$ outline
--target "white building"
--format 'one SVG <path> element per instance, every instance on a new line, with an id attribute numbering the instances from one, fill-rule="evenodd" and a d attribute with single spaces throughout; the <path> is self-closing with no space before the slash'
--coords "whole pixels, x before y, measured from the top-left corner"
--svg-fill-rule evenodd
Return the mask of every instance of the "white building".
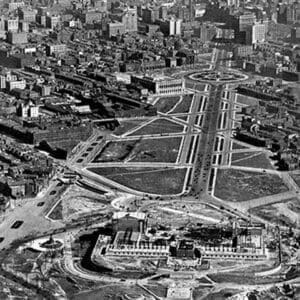
<path id="1" fill-rule="evenodd" d="M 173 78 L 162 75 L 155 75 L 155 78 L 153 75 L 152 77 L 148 76 L 132 76 L 130 81 L 134 84 L 139 84 L 150 92 L 156 95 L 166 95 L 179 94 L 184 93 L 185 89 L 185 80 L 182 78 Z"/>
<path id="2" fill-rule="evenodd" d="M 18 32 L 19 28 L 19 18 L 17 17 L 15 18 L 13 18 L 5 20 L 5 30 L 8 31 L 14 32 Z"/>
<path id="3" fill-rule="evenodd" d="M 13 80 L 11 81 L 7 81 L 6 84 L 7 89 L 10 91 L 17 88 L 20 89 L 25 89 L 26 87 L 26 81 L 24 80 Z"/>
<path id="4" fill-rule="evenodd" d="M 32 118 L 37 118 L 39 115 L 39 107 L 31 103 L 25 104 L 22 103 L 19 108 L 19 115 L 23 118 L 31 117 Z"/>
<path id="5" fill-rule="evenodd" d="M 240 3 L 240 1 L 238 0 L 227 0 L 227 5 L 230 6 L 239 7 Z"/>
<path id="6" fill-rule="evenodd" d="M 175 35 L 181 35 L 181 25 L 182 21 L 181 19 L 177 19 L 171 18 L 169 21 L 169 34 L 170 36 Z"/>
<path id="7" fill-rule="evenodd" d="M 266 37 L 266 25 L 263 23 L 255 23 L 252 27 L 252 44 L 255 44 L 264 42 Z"/>

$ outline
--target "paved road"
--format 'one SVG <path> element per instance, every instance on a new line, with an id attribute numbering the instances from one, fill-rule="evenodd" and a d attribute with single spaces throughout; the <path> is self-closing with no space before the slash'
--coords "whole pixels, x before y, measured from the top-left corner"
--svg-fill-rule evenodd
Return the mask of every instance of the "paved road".
<path id="1" fill-rule="evenodd" d="M 55 190 L 59 190 L 64 188 L 63 186 L 57 187 L 57 182 L 52 182 L 47 191 L 38 197 L 34 198 L 20 200 L 16 206 L 13 210 L 7 212 L 3 222 L 0 223 L 0 237 L 4 237 L 4 239 L 0 244 L 0 249 L 7 247 L 9 244 L 17 239 L 20 239 L 30 234 L 34 234 L 38 235 L 44 232 L 46 232 L 52 229 L 54 230 L 63 226 L 62 222 L 52 222 L 44 217 L 56 202 L 59 197 L 59 191 L 55 195 L 51 195 L 51 191 Z M 11 228 L 14 222 L 19 220 L 24 222 L 19 228 L 15 229 Z M 43 206 L 38 206 L 36 205 L 41 202 L 45 202 Z"/>

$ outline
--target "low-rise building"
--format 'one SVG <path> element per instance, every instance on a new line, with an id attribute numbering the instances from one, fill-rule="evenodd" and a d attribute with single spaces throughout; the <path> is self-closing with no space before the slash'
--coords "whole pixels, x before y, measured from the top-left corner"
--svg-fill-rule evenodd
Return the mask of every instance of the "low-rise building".
<path id="1" fill-rule="evenodd" d="M 185 80 L 182 78 L 176 79 L 169 77 L 161 75 L 162 76 L 149 77 L 151 76 L 141 76 L 133 75 L 131 78 L 131 82 L 134 84 L 138 84 L 142 86 L 144 88 L 148 89 L 149 92 L 158 95 L 166 95 L 179 94 L 184 93 L 185 89 Z"/>

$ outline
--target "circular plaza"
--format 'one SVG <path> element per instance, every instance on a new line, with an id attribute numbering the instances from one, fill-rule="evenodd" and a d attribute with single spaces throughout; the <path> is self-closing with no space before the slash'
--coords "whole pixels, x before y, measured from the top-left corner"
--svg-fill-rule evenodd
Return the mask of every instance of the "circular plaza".
<path id="1" fill-rule="evenodd" d="M 208 70 L 204 70 L 204 71 L 194 73 L 189 75 L 188 78 L 194 81 L 199 82 L 215 84 L 218 83 L 222 84 L 227 83 L 233 83 L 241 81 L 248 79 L 248 76 L 236 71 L 229 70 L 225 71 Z"/>

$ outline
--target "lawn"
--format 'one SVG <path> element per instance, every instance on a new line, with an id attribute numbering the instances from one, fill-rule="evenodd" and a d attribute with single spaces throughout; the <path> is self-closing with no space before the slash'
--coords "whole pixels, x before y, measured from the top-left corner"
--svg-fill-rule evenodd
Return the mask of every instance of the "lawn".
<path id="1" fill-rule="evenodd" d="M 140 141 L 138 145 L 134 149 L 128 158 L 129 161 L 134 162 L 169 162 L 171 163 L 176 162 L 179 152 L 180 145 L 183 137 L 171 137 L 169 138 L 158 138 L 144 139 Z"/>
<path id="2" fill-rule="evenodd" d="M 62 201 L 60 201 L 52 211 L 48 217 L 53 220 L 62 220 L 63 218 L 63 210 Z"/>
<path id="3" fill-rule="evenodd" d="M 168 169 L 161 169 L 145 168 L 146 169 L 137 168 L 136 172 L 132 167 L 128 172 L 128 168 L 124 168 L 124 172 L 112 173 L 109 175 L 104 175 L 108 178 L 118 183 L 133 189 L 146 193 L 161 194 L 165 195 L 170 194 L 176 194 L 181 193 L 187 169 L 186 168 Z M 102 167 L 97 169 L 89 169 L 89 170 L 98 174 L 102 171 Z"/>
<path id="4" fill-rule="evenodd" d="M 187 121 L 188 119 L 188 115 L 185 115 L 181 116 L 176 116 L 177 119 L 182 119 L 180 120 Z"/>
<path id="5" fill-rule="evenodd" d="M 141 124 L 145 120 L 131 119 L 133 120 L 123 121 L 122 121 L 118 127 L 117 127 L 113 133 L 116 135 L 122 135 L 126 133 L 128 131 L 136 127 Z"/>
<path id="6" fill-rule="evenodd" d="M 163 113 L 166 113 L 172 109 L 180 99 L 180 96 L 174 96 L 172 97 L 162 97 L 156 102 L 154 106 L 158 109 L 157 110 Z"/>
<path id="7" fill-rule="evenodd" d="M 193 95 L 185 95 L 180 103 L 178 103 L 174 109 L 173 111 L 172 109 L 172 114 L 175 113 L 187 113 L 191 110 L 190 109 L 192 103 Z"/>
<path id="8" fill-rule="evenodd" d="M 141 162 L 175 162 L 179 153 L 180 144 L 181 144 L 182 137 L 165 137 L 163 138 L 139 139 L 119 141 L 108 142 L 98 155 L 95 158 L 94 162 L 120 162 L 124 161 Z"/>
<path id="9" fill-rule="evenodd" d="M 230 169 L 219 169 L 217 172 L 216 182 L 214 195 L 219 198 L 229 201 L 237 202 L 240 201 L 245 201 L 253 199 L 276 194 L 287 191 L 288 189 L 280 177 L 276 175 L 263 173 L 250 172 L 238 170 Z"/>
<path id="10" fill-rule="evenodd" d="M 161 170 L 158 168 L 153 168 L 135 167 L 131 168 L 125 167 L 101 167 L 97 168 L 88 168 L 88 170 L 102 176 L 122 175 L 136 173 L 136 174 L 141 173 L 147 172 L 155 170 Z"/>
<path id="11" fill-rule="evenodd" d="M 252 152 L 249 156 L 243 159 L 236 161 L 234 161 L 233 160 L 232 165 L 239 166 L 250 167 L 254 168 L 273 169 L 273 167 L 268 158 L 267 158 L 265 153 L 258 153 Z M 234 153 L 237 154 L 239 153 Z"/>
<path id="12" fill-rule="evenodd" d="M 112 285 L 107 285 L 103 287 L 100 286 L 99 289 L 93 289 L 92 291 L 80 293 L 73 295 L 72 299 L 75 300 L 83 300 L 81 299 L 90 300 L 94 300 L 99 299 L 103 300 L 132 299 L 138 299 L 138 297 L 142 297 L 143 295 L 147 296 L 149 294 L 146 292 L 141 288 L 135 285 L 128 286 L 124 285 L 110 284 Z"/>
<path id="13" fill-rule="evenodd" d="M 247 149 L 247 147 L 239 144 L 235 142 L 232 142 L 232 148 L 233 150 L 242 149 Z"/>
<path id="14" fill-rule="evenodd" d="M 232 158 L 231 156 L 232 163 L 236 161 L 238 161 L 249 157 L 253 155 L 253 154 L 257 154 L 254 152 L 239 152 L 235 153 L 232 153 Z"/>
<path id="15" fill-rule="evenodd" d="M 130 134 L 128 136 L 145 135 L 157 134 L 168 133 L 176 133 L 183 132 L 184 127 L 180 124 L 173 122 L 163 118 L 159 118 L 161 119 L 154 120 L 137 130 Z"/>
<path id="16" fill-rule="evenodd" d="M 237 94 L 237 104 L 239 103 L 247 105 L 259 105 L 259 100 L 256 98 L 251 97 L 240 94 Z"/>
<path id="17" fill-rule="evenodd" d="M 111 142 L 113 141 L 108 142 L 96 157 L 93 162 L 114 162 L 123 161 L 131 152 L 135 146 L 139 141 L 140 140 L 130 140 L 126 141 L 121 141 Z"/>
<path id="18" fill-rule="evenodd" d="M 204 91 L 205 89 L 206 84 L 202 83 L 197 83 L 194 85 L 194 89 L 198 90 L 199 91 Z"/>
<path id="19" fill-rule="evenodd" d="M 300 188 L 300 174 L 293 174 L 291 175 L 293 179 Z"/>
<path id="20" fill-rule="evenodd" d="M 165 298 L 167 294 L 167 288 L 164 286 L 160 284 L 148 284 L 143 286 L 147 287 L 146 288 L 153 292 L 156 296 L 160 297 Z"/>

